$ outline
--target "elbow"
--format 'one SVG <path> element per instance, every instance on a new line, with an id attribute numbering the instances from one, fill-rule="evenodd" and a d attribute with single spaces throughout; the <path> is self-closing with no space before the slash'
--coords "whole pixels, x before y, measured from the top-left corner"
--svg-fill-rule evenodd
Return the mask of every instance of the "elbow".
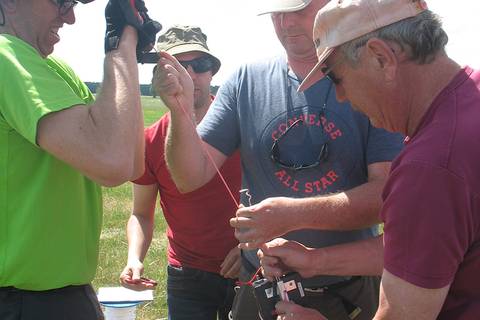
<path id="1" fill-rule="evenodd" d="M 113 161 L 103 166 L 104 168 L 101 175 L 97 180 L 102 186 L 109 187 L 115 187 L 120 185 L 126 182 L 134 180 L 140 177 L 144 172 L 144 163 L 138 163 L 135 161 Z"/>
<path id="2" fill-rule="evenodd" d="M 139 163 L 136 162 L 133 167 L 130 179 L 128 180 L 132 181 L 137 179 L 141 177 L 145 172 L 145 163 L 143 159 L 141 159 L 143 160 Z"/>
<path id="3" fill-rule="evenodd" d="M 190 175 L 184 171 L 180 169 L 171 166 L 171 164 L 167 162 L 167 167 L 171 177 L 178 191 L 183 194 L 188 193 L 194 191 L 199 188 L 206 184 L 201 178 L 196 178 L 196 176 L 192 174 Z"/>
<path id="4" fill-rule="evenodd" d="M 97 179 L 97 182 L 103 186 L 108 187 L 116 187 L 126 182 L 132 180 L 131 175 L 129 175 L 127 171 L 119 168 L 110 168 L 106 171 L 105 171 L 103 175 Z"/>

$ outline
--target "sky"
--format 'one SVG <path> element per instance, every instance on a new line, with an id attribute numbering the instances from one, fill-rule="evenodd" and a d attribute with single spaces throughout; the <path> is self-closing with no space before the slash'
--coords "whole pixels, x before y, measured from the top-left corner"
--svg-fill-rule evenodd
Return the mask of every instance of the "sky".
<path id="1" fill-rule="evenodd" d="M 242 0 L 238 1 L 224 0 L 145 0 L 150 16 L 164 25 L 161 33 L 174 24 L 195 25 L 200 26 L 208 38 L 208 44 L 212 53 L 221 60 L 222 66 L 211 82 L 219 86 L 237 66 L 245 62 L 276 55 L 284 51 L 275 34 L 269 15 L 257 16 L 260 0 Z M 54 54 L 69 63 L 84 81 L 101 82 L 103 75 L 104 42 L 105 23 L 103 14 L 107 0 L 98 0 L 86 5 L 79 4 L 75 9 L 77 21 L 74 25 L 66 25 L 60 30 L 61 41 L 56 45 Z M 480 42 L 478 36 L 480 25 L 478 14 L 480 10 L 480 1 L 476 0 L 427 0 L 430 9 L 442 17 L 445 29 L 450 38 L 446 53 L 462 65 L 467 64 L 474 68 L 480 68 Z M 139 65 L 140 83 L 150 83 L 153 65 Z"/>

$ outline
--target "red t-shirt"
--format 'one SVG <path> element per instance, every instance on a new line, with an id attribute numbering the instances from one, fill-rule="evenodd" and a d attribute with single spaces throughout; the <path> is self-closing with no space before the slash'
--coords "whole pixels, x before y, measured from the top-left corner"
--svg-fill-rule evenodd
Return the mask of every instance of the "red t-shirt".
<path id="1" fill-rule="evenodd" d="M 158 184 L 161 206 L 168 225 L 167 229 L 168 245 L 168 263 L 174 266 L 186 266 L 210 272 L 219 273 L 221 264 L 228 252 L 239 243 L 234 236 L 234 230 L 229 224 L 229 219 L 235 215 L 236 206 L 227 191 L 218 174 L 204 186 L 190 193 L 182 194 L 178 191 L 168 171 L 164 157 L 164 144 L 170 117 L 169 112 L 157 122 L 145 130 L 146 143 L 145 147 L 146 157 L 145 172 L 143 176 L 133 182 L 140 185 Z M 238 151 L 228 158 L 220 170 L 228 185 L 238 200 L 241 183 L 240 157 Z"/>
<path id="2" fill-rule="evenodd" d="M 385 263 L 386 270 L 408 282 L 424 288 L 440 288 L 452 284 L 438 319 L 460 319 L 471 320 L 480 318 L 480 235 L 480 72 L 465 67 L 436 98 L 425 115 L 415 134 L 410 138 L 402 152 L 392 164 L 392 171 L 383 193 L 384 203 L 381 216 L 384 221 Z"/>

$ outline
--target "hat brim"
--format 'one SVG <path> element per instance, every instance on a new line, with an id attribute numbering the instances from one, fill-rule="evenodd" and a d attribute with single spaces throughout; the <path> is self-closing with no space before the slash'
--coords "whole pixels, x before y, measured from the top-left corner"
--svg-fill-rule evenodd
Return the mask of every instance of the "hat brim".
<path id="1" fill-rule="evenodd" d="M 325 77 L 325 75 L 321 70 L 326 60 L 333 52 L 335 48 L 336 47 L 329 48 L 327 47 L 319 57 L 318 62 L 305 78 L 300 85 L 297 90 L 298 92 L 302 92 L 306 90 L 312 86 L 314 84 Z"/>
<path id="2" fill-rule="evenodd" d="M 220 60 L 209 52 L 209 51 L 205 49 L 203 45 L 199 44 L 191 43 L 183 43 L 178 45 L 177 45 L 167 49 L 162 49 L 158 47 L 157 48 L 158 51 L 164 51 L 173 56 L 178 54 L 196 51 L 202 52 L 208 55 L 213 59 L 214 65 L 212 71 L 212 75 L 214 75 L 219 71 L 221 64 Z"/>
<path id="3" fill-rule="evenodd" d="M 298 11 L 303 9 L 309 5 L 311 1 L 293 0 L 282 0 L 284 1 L 274 0 L 276 1 L 272 1 L 271 5 L 266 7 L 261 10 L 260 11 L 257 15 L 261 15 L 274 13 L 287 12 L 293 12 Z"/>

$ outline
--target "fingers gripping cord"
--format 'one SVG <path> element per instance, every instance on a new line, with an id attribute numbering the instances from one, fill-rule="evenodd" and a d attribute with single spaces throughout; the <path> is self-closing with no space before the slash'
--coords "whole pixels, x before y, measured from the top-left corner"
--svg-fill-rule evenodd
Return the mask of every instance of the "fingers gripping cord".
<path id="1" fill-rule="evenodd" d="M 238 209 L 240 206 L 234 195 L 220 171 L 213 158 L 206 148 L 200 138 L 197 133 L 197 135 L 199 141 L 203 151 L 207 156 L 209 160 L 214 167 L 231 198 L 235 204 Z M 193 121 L 189 116 L 183 105 L 179 103 L 178 96 L 176 99 L 177 103 L 185 114 L 190 120 L 190 122 L 196 133 L 196 127 Z"/>

